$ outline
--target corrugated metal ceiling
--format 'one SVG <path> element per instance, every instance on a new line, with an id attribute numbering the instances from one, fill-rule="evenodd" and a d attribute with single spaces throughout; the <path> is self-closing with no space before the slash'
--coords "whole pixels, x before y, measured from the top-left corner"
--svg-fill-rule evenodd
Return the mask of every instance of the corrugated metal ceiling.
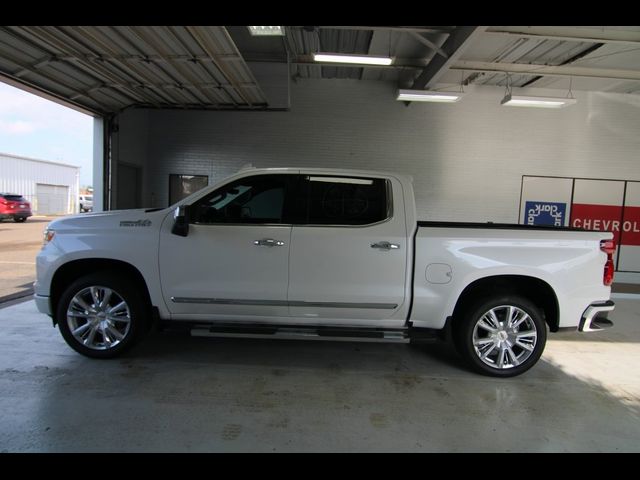
<path id="1" fill-rule="evenodd" d="M 446 88 L 461 84 L 504 85 L 509 74 L 512 87 L 531 86 L 565 89 L 572 80 L 573 88 L 631 93 L 640 91 L 640 27 L 461 27 L 449 26 L 397 27 L 337 26 L 285 27 L 285 37 L 252 37 L 245 26 L 57 26 L 0 26 L 0 74 L 6 79 L 99 113 L 113 113 L 132 105 L 168 108 L 268 109 L 268 101 L 247 62 L 265 62 L 290 63 L 290 76 L 305 78 L 329 78 L 394 81 L 401 88 Z M 394 56 L 395 64 L 389 67 L 346 67 L 314 63 L 311 54 L 319 51 Z"/>
<path id="2" fill-rule="evenodd" d="M 88 27 L 8 27 L 0 27 L 0 71 L 13 80 L 20 81 L 98 112 L 113 112 L 134 104 L 158 107 L 178 107 L 207 106 L 221 108 L 258 108 L 266 106 L 266 99 L 250 70 L 224 27 L 127 27 Z"/>

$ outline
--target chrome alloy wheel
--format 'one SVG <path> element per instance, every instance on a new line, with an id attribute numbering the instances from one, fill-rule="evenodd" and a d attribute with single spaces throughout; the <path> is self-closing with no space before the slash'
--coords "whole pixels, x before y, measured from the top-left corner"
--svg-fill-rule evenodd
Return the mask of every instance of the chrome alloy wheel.
<path id="1" fill-rule="evenodd" d="M 101 286 L 91 286 L 81 290 L 71 299 L 66 313 L 68 327 L 74 338 L 81 344 L 88 348 L 95 350 L 108 350 L 119 344 L 129 332 L 131 325 L 131 315 L 129 307 L 122 297 L 112 289 Z"/>
<path id="2" fill-rule="evenodd" d="M 534 321 L 526 312 L 519 308 L 511 305 L 501 305 L 493 308 L 482 315 L 474 326 L 472 339 L 475 353 L 482 362 L 493 368 L 502 370 L 517 367 L 526 361 L 533 354 L 537 341 L 538 333 Z"/>

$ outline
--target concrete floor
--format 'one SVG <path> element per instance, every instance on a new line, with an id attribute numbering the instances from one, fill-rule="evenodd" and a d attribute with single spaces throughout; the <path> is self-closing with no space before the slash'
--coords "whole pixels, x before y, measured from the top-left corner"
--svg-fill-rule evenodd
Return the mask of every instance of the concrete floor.
<path id="1" fill-rule="evenodd" d="M 521 377 L 501 380 L 470 374 L 446 345 L 412 346 L 407 345 L 194 338 L 173 333 L 153 333 L 126 357 L 107 361 L 89 360 L 70 350 L 46 316 L 38 314 L 32 301 L 0 309 L 0 452 L 257 451 L 261 452 L 310 451 L 348 452 L 361 451 L 602 452 L 640 452 L 640 300 L 617 299 L 614 330 L 587 335 L 552 334 L 541 363 Z"/>

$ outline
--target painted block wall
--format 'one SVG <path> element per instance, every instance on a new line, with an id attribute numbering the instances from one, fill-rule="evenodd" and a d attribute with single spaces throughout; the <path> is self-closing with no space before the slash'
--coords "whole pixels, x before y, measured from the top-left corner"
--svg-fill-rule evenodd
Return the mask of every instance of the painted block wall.
<path id="1" fill-rule="evenodd" d="M 560 110 L 505 107 L 499 105 L 505 90 L 494 87 L 468 87 L 466 96 L 456 104 L 413 103 L 409 107 L 395 100 L 395 85 L 385 82 L 348 80 L 308 79 L 290 83 L 290 110 L 278 112 L 241 112 L 129 109 L 119 115 L 114 161 L 143 166 L 143 206 L 163 207 L 168 205 L 169 174 L 189 174 L 208 175 L 210 185 L 235 172 L 248 162 L 258 167 L 302 166 L 388 170 L 413 175 L 419 217 L 425 220 L 518 222 L 521 175 L 543 175 L 640 180 L 640 96 L 598 92 L 573 92 L 579 104 Z M 527 89 L 523 94 L 564 94 L 557 90 Z"/>

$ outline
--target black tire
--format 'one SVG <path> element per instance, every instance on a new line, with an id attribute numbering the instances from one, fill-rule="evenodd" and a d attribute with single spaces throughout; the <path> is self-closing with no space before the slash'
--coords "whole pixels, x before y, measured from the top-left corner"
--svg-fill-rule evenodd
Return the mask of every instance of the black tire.
<path id="1" fill-rule="evenodd" d="M 27 217 L 14 217 L 14 222 L 19 223 L 25 222 L 27 219 Z"/>
<path id="2" fill-rule="evenodd" d="M 524 373 L 536 364 L 546 347 L 547 327 L 540 309 L 530 300 L 521 296 L 511 295 L 502 295 L 476 301 L 454 322 L 453 339 L 458 352 L 474 371 L 482 374 L 495 377 L 512 377 Z M 514 329 L 505 329 L 508 307 L 514 307 L 515 323 L 522 319 L 521 324 Z M 496 326 L 490 311 L 500 321 Z M 497 327 L 492 333 L 486 327 Z M 478 325 L 484 316 L 483 326 Z M 474 337 L 478 345 L 474 345 Z M 504 333 L 499 332 L 504 328 Z M 535 332 L 535 336 L 529 332 Z"/>
<path id="3" fill-rule="evenodd" d="M 137 343 L 148 330 L 149 321 L 147 305 L 139 288 L 135 283 L 123 276 L 107 272 L 96 272 L 79 278 L 67 287 L 61 296 L 56 309 L 56 320 L 61 333 L 68 345 L 82 355 L 93 358 L 113 358 L 123 353 Z M 102 316 L 102 323 L 108 322 L 109 331 L 101 330 L 96 325 L 94 337 L 95 341 L 98 345 L 101 338 L 103 346 L 95 345 L 91 348 L 82 343 L 72 332 L 74 321 L 76 328 L 92 321 L 99 323 L 101 319 L 96 315 L 88 315 L 85 319 L 83 313 L 79 314 L 77 321 L 67 315 L 74 297 L 80 294 L 82 299 L 92 298 L 91 293 L 86 291 L 91 287 L 96 287 L 113 291 L 105 309 L 115 307 L 114 302 L 124 301 L 128 316 L 111 323 L 111 317 Z M 105 346 L 111 343 L 110 334 L 117 341 L 111 346 Z M 116 338 L 113 334 L 114 329 L 119 335 L 123 335 L 121 339 Z M 76 303 L 73 311 L 78 311 Z M 88 306 L 95 307 L 95 302 Z M 86 330 L 94 330 L 93 327 Z"/>

